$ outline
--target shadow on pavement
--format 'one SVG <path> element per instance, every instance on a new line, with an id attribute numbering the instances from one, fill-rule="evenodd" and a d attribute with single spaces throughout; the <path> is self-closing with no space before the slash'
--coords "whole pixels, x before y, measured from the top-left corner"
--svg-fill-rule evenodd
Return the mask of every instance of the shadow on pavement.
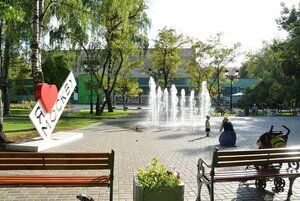
<path id="1" fill-rule="evenodd" d="M 236 192 L 238 198 L 232 199 L 232 201 L 253 200 L 271 201 L 274 199 L 275 193 L 268 190 L 259 190 L 255 188 L 255 184 L 251 182 L 252 183 L 242 183 L 244 182 L 240 183 L 238 188 Z"/>
<path id="2" fill-rule="evenodd" d="M 206 139 L 208 137 L 204 136 L 202 137 L 197 138 L 187 141 L 190 142 L 191 142 L 199 140 Z"/>

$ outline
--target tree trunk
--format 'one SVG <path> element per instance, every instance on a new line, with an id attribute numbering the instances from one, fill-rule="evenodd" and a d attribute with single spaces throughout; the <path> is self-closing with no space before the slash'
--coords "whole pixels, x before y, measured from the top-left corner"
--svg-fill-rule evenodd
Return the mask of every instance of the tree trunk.
<path id="1" fill-rule="evenodd" d="M 100 104 L 100 95 L 101 94 L 97 93 L 96 107 L 96 116 L 100 116 L 101 115 Z"/>
<path id="2" fill-rule="evenodd" d="M 2 60 L 3 62 L 2 58 L 3 60 L 2 53 L 2 46 L 3 34 L 2 36 L 3 28 L 3 20 L 0 20 L 0 78 L 2 79 L 2 63 L 3 65 Z M 2 87 L 2 81 L 0 83 L 0 87 Z"/>
<path id="3" fill-rule="evenodd" d="M 10 53 L 11 43 L 8 37 L 5 40 L 4 58 L 3 65 L 2 80 L 2 84 L 4 108 L 4 116 L 6 116 L 10 115 L 10 99 L 8 83 L 8 73 L 10 62 Z"/>
<path id="4" fill-rule="evenodd" d="M 38 10 L 39 14 L 39 39 L 38 37 L 39 43 L 39 47 L 38 62 L 40 66 L 41 71 L 42 73 L 42 69 L 41 65 L 42 63 L 41 52 L 41 39 L 43 38 L 42 36 L 44 28 L 43 24 L 44 14 L 45 10 L 44 12 L 44 0 L 39 0 L 39 12 Z M 43 73 L 41 77 L 42 81 L 43 82 L 44 82 Z"/>
<path id="5" fill-rule="evenodd" d="M 125 97 L 122 93 L 122 100 L 123 110 L 125 110 Z"/>
<path id="6" fill-rule="evenodd" d="M 113 112 L 113 108 L 111 98 L 109 93 L 107 94 L 106 95 L 106 99 L 108 110 L 108 112 Z"/>
<path id="7" fill-rule="evenodd" d="M 35 85 L 40 84 L 38 83 L 43 83 L 44 81 L 40 60 L 41 58 L 40 53 L 40 33 L 41 27 L 39 26 L 43 26 L 40 23 L 40 0 L 37 0 L 33 1 L 33 14 L 32 33 L 32 38 L 31 45 L 32 53 L 31 58 L 32 66 L 33 78 Z"/>
<path id="8" fill-rule="evenodd" d="M 8 140 L 4 133 L 3 124 L 3 114 L 2 99 L 2 92 L 0 89 L 0 142 L 3 143 L 8 142 Z"/>
<path id="9" fill-rule="evenodd" d="M 106 102 L 105 100 L 101 106 L 100 111 L 102 113 L 103 113 L 106 103 Z"/>

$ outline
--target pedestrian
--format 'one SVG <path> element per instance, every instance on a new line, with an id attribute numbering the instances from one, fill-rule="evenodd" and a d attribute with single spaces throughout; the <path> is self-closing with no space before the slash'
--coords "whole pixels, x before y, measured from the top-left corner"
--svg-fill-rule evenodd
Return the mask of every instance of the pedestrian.
<path id="1" fill-rule="evenodd" d="M 206 137 L 209 137 L 210 135 L 210 123 L 209 119 L 210 121 L 210 116 L 206 116 L 205 127 Z"/>
<path id="2" fill-rule="evenodd" d="M 223 116 L 225 115 L 225 108 L 222 104 L 220 107 L 220 111 L 222 117 Z"/>
<path id="3" fill-rule="evenodd" d="M 254 104 L 252 108 L 252 113 L 256 115 L 258 114 L 258 108 L 256 104 Z"/>
<path id="4" fill-rule="evenodd" d="M 229 121 L 228 117 L 224 117 L 220 127 L 220 132 L 222 132 L 219 138 L 219 142 L 221 146 L 230 146 L 228 147 L 236 146 L 236 134 L 233 127 L 232 123 Z"/>

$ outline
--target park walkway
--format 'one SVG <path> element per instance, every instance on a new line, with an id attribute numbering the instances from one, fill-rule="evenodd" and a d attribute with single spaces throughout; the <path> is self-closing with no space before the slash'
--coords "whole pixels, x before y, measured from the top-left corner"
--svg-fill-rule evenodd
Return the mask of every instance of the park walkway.
<path id="1" fill-rule="evenodd" d="M 175 166 L 180 173 L 185 183 L 185 201 L 195 201 L 197 192 L 197 184 L 196 177 L 197 171 L 196 166 L 197 162 L 200 157 L 207 159 L 210 163 L 212 153 L 215 147 L 218 146 L 219 124 L 221 121 L 221 117 L 211 117 L 211 124 L 212 130 L 211 137 L 207 138 L 201 128 L 173 128 L 169 129 L 163 128 L 147 127 L 143 126 L 136 130 L 136 126 L 143 125 L 136 123 L 145 118 L 145 110 L 141 110 L 141 113 L 132 115 L 122 119 L 108 120 L 104 122 L 80 129 L 75 131 L 84 133 L 84 138 L 70 143 L 47 150 L 49 152 L 108 152 L 113 148 L 116 154 L 115 163 L 114 200 L 119 201 L 132 201 L 133 193 L 133 172 L 151 162 L 152 157 L 155 157 L 166 166 Z M 284 124 L 291 128 L 291 132 L 288 144 L 290 146 L 300 145 L 300 117 L 231 117 L 238 136 L 237 147 L 229 149 L 243 149 L 256 148 L 255 142 L 261 134 L 269 130 L 272 123 L 275 127 L 274 129 L 282 129 L 281 125 Z M 98 201 L 108 200 L 108 189 L 95 187 L 85 188 L 45 188 L 0 188 L 0 200 L 11 201 L 21 201 L 25 200 L 32 201 L 58 200 L 63 201 L 70 200 L 76 200 L 76 195 L 83 193 L 87 194 Z M 242 183 L 235 182 L 231 183 L 223 183 L 215 185 L 215 200 L 250 200 L 285 200 L 287 195 L 288 183 L 286 179 L 287 184 L 284 192 L 277 194 L 272 192 L 272 182 L 268 182 L 266 190 L 261 192 L 256 189 L 253 181 Z M 293 193 L 291 200 L 300 200 L 300 180 L 298 177 L 293 187 Z M 205 188 L 203 188 L 204 195 L 208 199 L 207 193 Z M 18 174 L 18 170 L 14 172 L 10 171 L 13 174 Z"/>

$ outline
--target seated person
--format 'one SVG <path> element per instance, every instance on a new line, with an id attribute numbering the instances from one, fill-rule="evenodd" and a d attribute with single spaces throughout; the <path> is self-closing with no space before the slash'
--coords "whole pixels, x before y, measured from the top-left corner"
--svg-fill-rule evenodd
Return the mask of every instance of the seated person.
<path id="1" fill-rule="evenodd" d="M 236 146 L 236 134 L 233 128 L 233 126 L 232 124 L 227 117 L 224 117 L 224 118 L 221 124 L 220 128 L 220 132 L 222 132 L 219 138 L 219 142 L 221 146 L 228 146 L 233 147 L 231 146 Z M 223 130 L 224 128 L 224 132 Z"/>

